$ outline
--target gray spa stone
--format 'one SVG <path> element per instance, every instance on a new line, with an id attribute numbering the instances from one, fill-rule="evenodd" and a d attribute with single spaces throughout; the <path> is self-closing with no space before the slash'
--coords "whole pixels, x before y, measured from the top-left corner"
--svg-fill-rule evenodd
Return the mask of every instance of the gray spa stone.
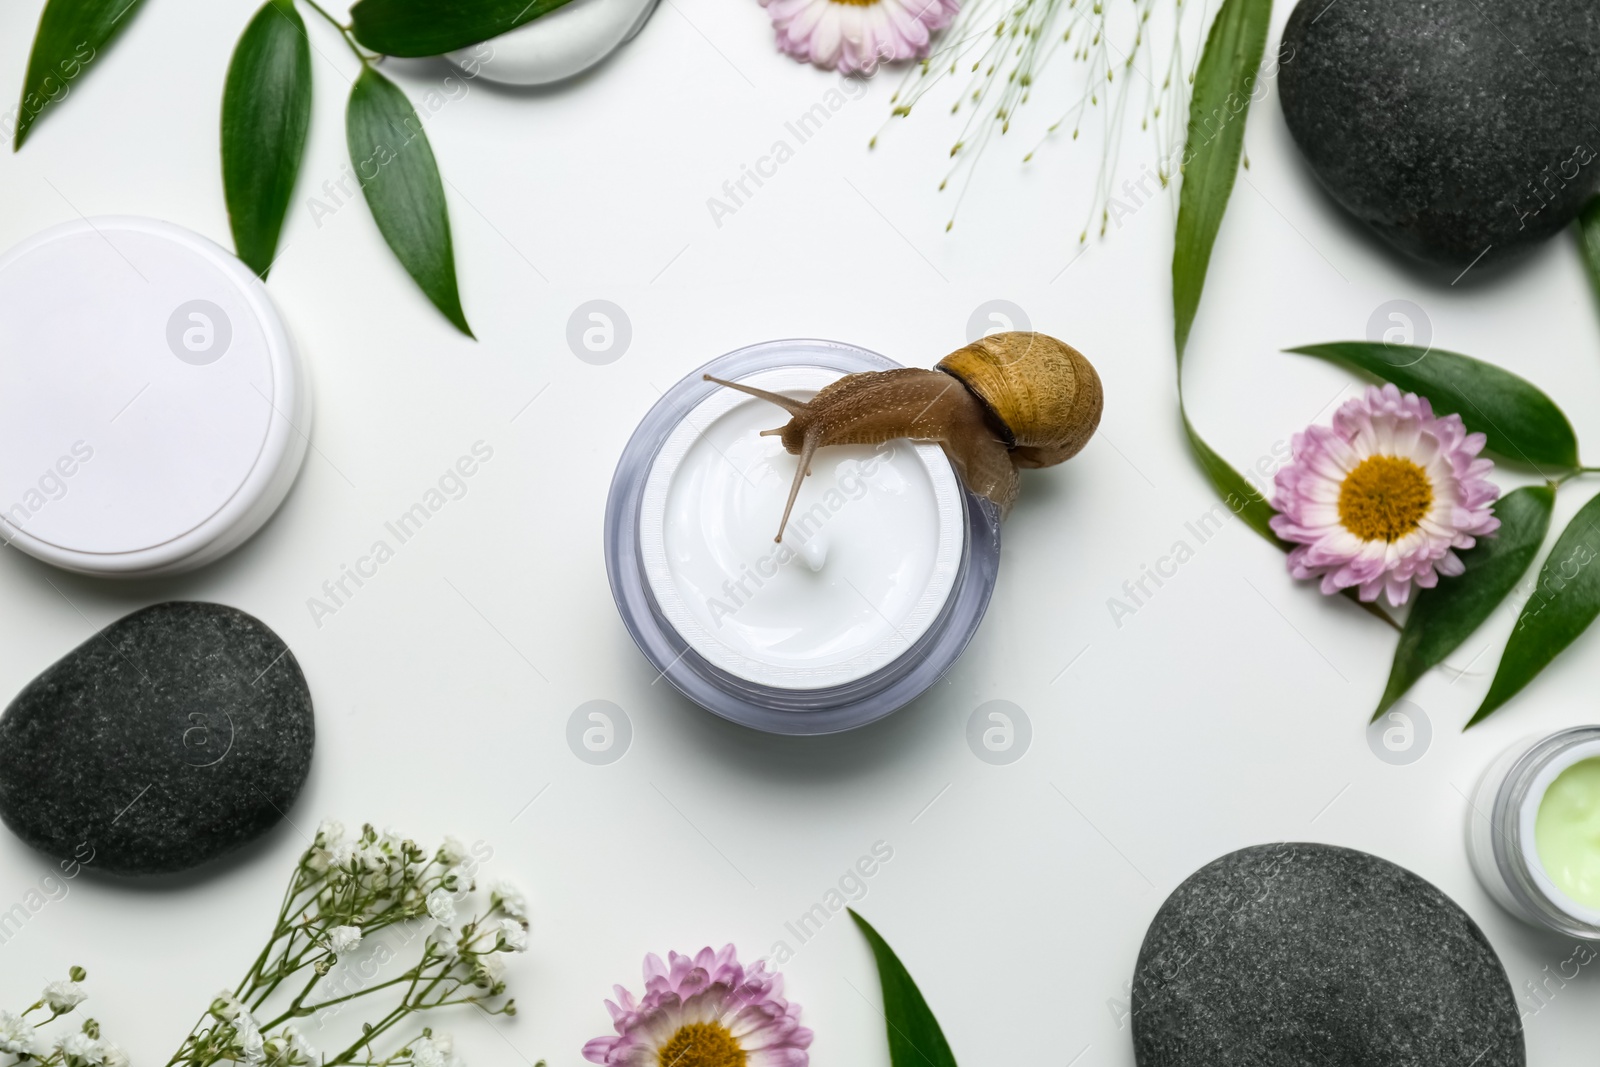
<path id="1" fill-rule="evenodd" d="M 1313 170 L 1337 202 L 1404 252 L 1457 269 L 1498 260 L 1563 228 L 1600 183 L 1600 4 L 1575 0 L 1301 0 L 1285 26 L 1279 85 L 1286 123 Z"/>
<path id="2" fill-rule="evenodd" d="M 248 614 L 215 603 L 162 603 L 126 616 L 86 641 L 28 684 L 0 716 L 0 819 L 25 842 L 54 857 L 118 875 L 185 871 L 266 833 L 292 805 L 308 773 L 314 740 L 313 704 L 294 655 L 272 630 Z"/>
<path id="3" fill-rule="evenodd" d="M 1317 844 L 1292 843 L 1250 847 L 1216 859 L 1183 882 L 1160 908 L 1143 942 L 1133 983 L 1131 1009 L 1136 1061 L 1148 1067 L 1524 1067 L 1525 1053 L 1518 1010 L 1505 970 L 1481 931 L 1458 906 L 1434 886 L 1401 867 L 1363 852 Z"/>

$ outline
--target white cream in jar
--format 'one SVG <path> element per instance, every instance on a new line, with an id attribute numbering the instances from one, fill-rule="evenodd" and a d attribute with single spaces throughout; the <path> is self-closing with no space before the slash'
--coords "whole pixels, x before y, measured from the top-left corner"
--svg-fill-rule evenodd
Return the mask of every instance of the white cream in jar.
<path id="1" fill-rule="evenodd" d="M 818 451 L 781 542 L 773 540 L 799 459 L 760 431 L 788 421 L 780 407 L 732 390 L 719 389 L 686 416 L 655 459 L 645 490 L 640 533 L 646 574 L 661 610 L 682 636 L 712 664 L 755 683 L 797 689 L 823 688 L 863 678 L 908 651 L 929 627 L 950 594 L 958 569 L 965 525 L 959 481 L 938 446 L 899 440 L 876 446 L 838 446 Z M 741 382 L 804 400 L 840 376 L 821 368 L 793 366 L 746 376 Z"/>

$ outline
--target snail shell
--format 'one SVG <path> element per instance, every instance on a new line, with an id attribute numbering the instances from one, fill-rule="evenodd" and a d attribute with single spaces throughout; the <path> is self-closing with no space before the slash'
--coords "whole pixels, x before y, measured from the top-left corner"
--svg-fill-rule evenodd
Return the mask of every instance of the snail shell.
<path id="1" fill-rule="evenodd" d="M 1045 334 L 1024 332 L 1008 332 L 986 336 L 946 356 L 936 367 L 958 379 L 985 404 L 998 423 L 1010 435 L 1011 460 L 1017 468 L 1039 468 L 1061 463 L 1080 451 L 1098 426 L 1104 404 L 1100 378 L 1088 360 L 1073 347 Z"/>

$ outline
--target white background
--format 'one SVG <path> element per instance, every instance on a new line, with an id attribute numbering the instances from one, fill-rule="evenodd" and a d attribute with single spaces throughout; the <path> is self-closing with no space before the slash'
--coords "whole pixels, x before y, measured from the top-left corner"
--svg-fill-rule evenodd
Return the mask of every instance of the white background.
<path id="1" fill-rule="evenodd" d="M 1100 147 L 1053 139 L 1025 169 L 1018 160 L 1067 98 L 1039 93 L 1012 134 L 992 148 L 952 232 L 944 232 L 954 193 L 935 190 L 957 131 L 945 93 L 867 152 L 897 77 L 879 77 L 718 228 L 705 203 L 839 80 L 778 55 L 755 0 L 667 0 L 639 38 L 600 70 L 551 92 L 507 93 L 477 83 L 426 126 L 447 181 L 465 308 L 480 341 L 465 341 L 418 295 L 358 202 L 316 223 L 306 202 L 345 162 L 342 109 L 355 62 L 326 26 L 314 24 L 316 100 L 307 159 L 270 287 L 316 378 L 314 449 L 280 514 L 229 559 L 182 579 L 123 585 L 60 574 L 14 552 L 0 554 L 0 690 L 10 693 L 102 626 L 147 603 L 186 597 L 237 605 L 275 627 L 297 654 L 318 705 L 318 754 L 291 821 L 221 869 L 163 884 L 81 879 L 0 949 L 0 1003 L 20 1008 L 72 962 L 90 969 L 93 1011 L 142 1064 L 162 1063 L 217 987 L 234 982 L 257 950 L 287 873 L 320 818 L 391 825 L 425 842 L 449 832 L 494 843 L 493 871 L 524 883 L 536 908 L 533 948 L 512 970 L 519 1019 L 451 1023 L 472 1062 L 578 1064 L 581 1043 L 610 1029 L 601 1001 L 614 981 L 637 986 L 641 954 L 731 941 L 761 955 L 878 840 L 895 850 L 859 905 L 908 962 L 964 1064 L 1131 1064 L 1131 1043 L 1117 1013 L 1146 924 L 1169 891 L 1198 866 L 1235 847 L 1282 839 L 1326 840 L 1404 863 L 1452 895 L 1484 927 L 1518 989 L 1571 950 L 1500 913 L 1471 876 L 1462 845 L 1464 794 L 1493 756 L 1521 736 L 1593 720 L 1596 634 L 1589 634 L 1489 723 L 1463 736 L 1512 621 L 1504 611 L 1450 659 L 1465 675 L 1430 674 L 1412 695 L 1433 723 L 1432 748 L 1413 766 L 1385 765 L 1369 749 L 1363 726 L 1387 675 L 1393 632 L 1287 576 L 1281 555 L 1234 522 L 1119 629 L 1106 604 L 1213 502 L 1178 433 L 1170 335 L 1171 200 L 1162 197 L 1080 247 Z M 762 736 L 721 722 L 670 693 L 629 641 L 609 598 L 600 546 L 603 505 L 615 457 L 659 391 L 705 360 L 743 344 L 790 336 L 836 337 L 924 366 L 964 342 L 969 315 L 991 298 L 1006 298 L 1096 362 L 1107 393 L 1102 433 L 1069 466 L 1030 474 L 1007 527 L 1001 580 L 982 631 L 942 685 L 884 723 L 849 735 L 809 740 Z M 1405 298 L 1426 308 L 1435 344 L 1503 363 L 1562 401 L 1594 459 L 1600 436 L 1600 322 L 1568 234 L 1506 271 L 1473 271 L 1456 287 L 1407 267 L 1337 214 L 1299 161 L 1270 86 L 1248 125 L 1249 169 L 1233 197 L 1189 353 L 1190 400 L 1198 426 L 1235 466 L 1248 466 L 1355 388 L 1346 372 L 1279 351 L 1289 345 L 1363 337 L 1374 308 Z M 155 0 L 0 172 L 0 247 L 82 212 L 156 215 L 229 243 L 218 166 L 218 102 L 227 59 L 254 0 Z M 822 1064 L 887 1064 L 870 956 L 841 914 L 786 967 Z M 479 439 L 495 459 L 338 614 L 315 626 L 306 603 Z M 1528 1022 L 1530 1062 L 1573 1065 L 1591 1054 L 1600 980 L 1587 972 Z M 584 765 L 565 744 L 568 714 L 591 699 L 614 700 L 633 719 L 633 748 L 611 767 Z M 989 699 L 1013 700 L 1032 719 L 1032 749 L 1010 767 L 980 763 L 964 740 L 968 715 Z M 581 363 L 564 341 L 569 314 L 596 297 L 617 302 L 632 320 L 632 346 L 609 367 Z M 19 87 L 40 0 L 0 6 L 0 87 Z M 0 907 L 21 899 L 54 865 L 0 833 Z M 416 101 L 450 72 L 427 63 L 391 66 Z M 1121 165 L 1131 175 L 1156 149 L 1131 120 Z M 1589 491 L 1577 482 L 1559 496 L 1561 525 Z"/>

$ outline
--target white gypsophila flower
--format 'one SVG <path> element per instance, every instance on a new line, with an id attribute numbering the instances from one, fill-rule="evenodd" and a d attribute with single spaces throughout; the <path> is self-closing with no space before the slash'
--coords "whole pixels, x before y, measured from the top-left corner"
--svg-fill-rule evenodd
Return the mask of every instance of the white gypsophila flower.
<path id="1" fill-rule="evenodd" d="M 254 1017 L 247 1011 L 241 1013 L 235 1022 L 236 1040 L 240 1049 L 240 1061 L 247 1064 L 258 1065 L 265 1062 L 265 1040 Z"/>
<path id="2" fill-rule="evenodd" d="M 105 1061 L 102 1047 L 97 1040 L 82 1032 L 75 1032 L 60 1039 L 57 1043 L 57 1047 L 68 1063 L 80 1063 L 100 1066 Z"/>
<path id="3" fill-rule="evenodd" d="M 453 867 L 462 863 L 469 857 L 470 853 L 466 845 L 453 835 L 445 835 L 438 854 L 439 861 L 447 867 Z"/>
<path id="4" fill-rule="evenodd" d="M 356 850 L 355 857 L 363 868 L 370 872 L 376 872 L 385 868 L 387 864 L 387 856 L 383 852 L 381 839 L 369 842 L 363 842 Z"/>
<path id="5" fill-rule="evenodd" d="M 412 1046 L 412 1062 L 418 1067 L 447 1067 L 447 1056 L 434 1042 L 427 1037 L 421 1037 L 416 1040 Z"/>
<path id="6" fill-rule="evenodd" d="M 504 963 L 498 955 L 489 954 L 478 957 L 479 967 L 491 985 L 500 982 L 504 975 L 505 967 Z"/>
<path id="7" fill-rule="evenodd" d="M 327 938 L 329 946 L 334 953 L 343 954 L 353 950 L 359 945 L 362 939 L 362 934 L 359 927 L 347 925 L 332 928 L 328 931 Z"/>
<path id="8" fill-rule="evenodd" d="M 442 884 L 445 888 L 454 889 L 467 889 L 471 880 L 468 872 L 463 866 L 453 866 L 446 871 L 442 877 Z"/>
<path id="9" fill-rule="evenodd" d="M 526 921 L 529 917 L 526 899 L 518 887 L 508 880 L 497 881 L 492 890 L 492 899 L 505 913 L 513 918 Z"/>
<path id="10" fill-rule="evenodd" d="M 54 1012 L 58 1014 L 70 1011 L 87 999 L 87 994 L 78 983 L 70 981 L 52 981 L 44 988 L 42 999 Z"/>
<path id="11" fill-rule="evenodd" d="M 444 959 L 454 959 L 459 956 L 458 933 L 448 926 L 439 926 L 429 933 L 427 940 L 435 955 Z"/>
<path id="12" fill-rule="evenodd" d="M 37 1047 L 37 1037 L 33 1026 L 17 1015 L 8 1011 L 0 1011 L 0 1052 L 18 1055 L 31 1055 Z"/>
<path id="13" fill-rule="evenodd" d="M 288 1026 L 282 1030 L 281 1035 L 284 1040 L 293 1060 L 305 1063 L 316 1063 L 319 1057 L 316 1049 L 308 1042 L 303 1034 L 295 1026 Z"/>
<path id="14" fill-rule="evenodd" d="M 127 1052 L 115 1043 L 105 1042 L 102 1046 L 103 1063 L 104 1067 L 131 1067 L 131 1059 Z"/>
<path id="15" fill-rule="evenodd" d="M 324 847 L 331 849 L 343 841 L 345 834 L 345 829 L 342 823 L 336 820 L 326 820 L 321 823 L 317 832 L 317 838 Z"/>
<path id="16" fill-rule="evenodd" d="M 232 991 L 224 989 L 220 991 L 214 996 L 212 1011 L 217 1017 L 225 1021 L 232 1021 L 237 1018 L 242 1009 L 242 1005 L 236 996 Z"/>
<path id="17" fill-rule="evenodd" d="M 435 1030 L 432 1034 L 430 1039 L 436 1048 L 447 1057 L 452 1055 L 454 1050 L 453 1035 L 448 1032 Z"/>
<path id="18" fill-rule="evenodd" d="M 515 952 L 524 952 L 528 945 L 528 935 L 526 929 L 519 923 L 510 919 L 502 919 L 499 923 L 499 939 L 505 943 L 508 948 Z"/>
<path id="19" fill-rule="evenodd" d="M 426 906 L 429 913 L 435 920 L 447 926 L 453 923 L 456 917 L 456 911 L 455 902 L 451 894 L 443 888 L 436 888 L 429 893 L 426 899 Z"/>

